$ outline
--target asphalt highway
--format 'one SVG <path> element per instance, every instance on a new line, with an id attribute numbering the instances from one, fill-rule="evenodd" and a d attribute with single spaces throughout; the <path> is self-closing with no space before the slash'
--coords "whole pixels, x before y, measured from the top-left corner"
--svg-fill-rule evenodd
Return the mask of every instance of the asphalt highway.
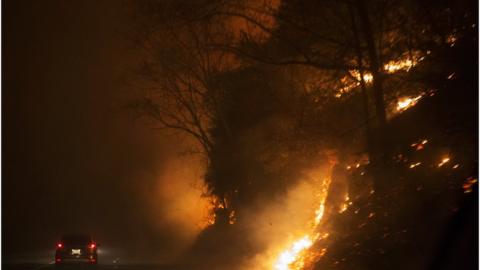
<path id="1" fill-rule="evenodd" d="M 128 264 L 124 265 L 118 264 L 106 264 L 104 265 L 100 264 L 93 267 L 89 265 L 69 265 L 60 267 L 56 267 L 53 263 L 45 264 L 33 264 L 24 263 L 20 264 L 2 264 L 2 269 L 7 270 L 176 270 L 180 268 L 170 265 L 148 264 Z"/>

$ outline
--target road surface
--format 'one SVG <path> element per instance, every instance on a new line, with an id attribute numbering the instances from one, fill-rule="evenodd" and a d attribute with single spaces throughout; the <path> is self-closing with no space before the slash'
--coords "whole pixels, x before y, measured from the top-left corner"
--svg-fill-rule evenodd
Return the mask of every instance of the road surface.
<path id="1" fill-rule="evenodd" d="M 173 266 L 153 264 L 131 264 L 125 265 L 117 264 L 119 265 L 114 264 L 104 265 L 100 264 L 95 267 L 91 267 L 88 265 L 73 265 L 65 266 L 58 269 L 65 270 L 179 270 L 179 268 Z M 5 270 L 57 270 L 54 264 L 30 264 L 26 263 L 20 264 L 2 264 L 2 269 Z"/>

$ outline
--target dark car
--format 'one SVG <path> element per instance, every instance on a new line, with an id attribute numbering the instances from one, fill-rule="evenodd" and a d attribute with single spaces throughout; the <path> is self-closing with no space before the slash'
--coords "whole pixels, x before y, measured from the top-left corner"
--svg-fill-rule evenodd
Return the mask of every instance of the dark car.
<path id="1" fill-rule="evenodd" d="M 57 243 L 55 255 L 55 264 L 58 265 L 78 263 L 82 263 L 87 264 L 96 265 L 98 261 L 97 250 L 98 244 L 94 241 L 90 235 L 82 234 L 68 234 L 70 235 L 65 235 L 61 238 L 60 242 Z"/>

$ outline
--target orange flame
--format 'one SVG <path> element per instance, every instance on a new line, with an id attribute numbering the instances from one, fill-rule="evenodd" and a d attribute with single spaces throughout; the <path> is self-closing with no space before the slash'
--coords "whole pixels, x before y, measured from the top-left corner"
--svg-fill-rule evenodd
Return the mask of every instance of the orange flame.
<path id="1" fill-rule="evenodd" d="M 310 233 L 308 233 L 294 241 L 290 245 L 279 254 L 273 266 L 274 270 L 300 270 L 304 268 L 306 262 L 308 249 L 318 240 L 327 238 L 330 234 L 326 233 L 321 235 L 315 231 L 324 216 L 325 208 L 325 202 L 331 180 L 332 179 L 328 178 L 323 181 L 321 190 L 318 196 L 320 201 L 319 206 L 315 212 L 315 216 Z M 324 255 L 326 251 L 325 247 L 318 255 L 320 257 Z"/>
<path id="2" fill-rule="evenodd" d="M 404 55 L 398 59 L 388 61 L 383 67 L 385 72 L 391 74 L 401 71 L 409 72 L 411 68 L 415 67 L 418 63 L 424 59 L 421 52 L 417 51 Z M 340 80 L 343 86 L 339 89 L 335 95 L 335 97 L 340 98 L 345 94 L 360 86 L 360 82 L 362 78 L 359 70 L 350 70 L 349 73 L 356 81 L 352 82 L 347 75 Z M 371 84 L 373 81 L 373 76 L 371 72 L 365 71 L 363 74 L 363 81 L 367 84 Z"/>
<path id="3" fill-rule="evenodd" d="M 397 111 L 401 112 L 404 111 L 417 104 L 417 103 L 423 96 L 423 94 L 420 95 L 415 97 L 404 97 L 398 100 L 397 105 Z"/>
<path id="4" fill-rule="evenodd" d="M 450 158 L 448 157 L 444 157 L 445 158 L 442 158 L 441 162 L 436 166 L 441 167 L 450 161 Z"/>

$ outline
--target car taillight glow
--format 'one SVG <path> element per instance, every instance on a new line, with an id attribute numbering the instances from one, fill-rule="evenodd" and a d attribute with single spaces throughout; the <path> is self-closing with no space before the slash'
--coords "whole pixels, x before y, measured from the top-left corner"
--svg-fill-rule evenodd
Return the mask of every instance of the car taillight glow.
<path id="1" fill-rule="evenodd" d="M 62 243 L 58 243 L 57 246 L 57 248 L 63 248 L 63 244 Z"/>
<path id="2" fill-rule="evenodd" d="M 90 244 L 90 248 L 92 249 L 96 248 L 96 244 L 95 243 L 91 243 L 93 244 Z"/>

